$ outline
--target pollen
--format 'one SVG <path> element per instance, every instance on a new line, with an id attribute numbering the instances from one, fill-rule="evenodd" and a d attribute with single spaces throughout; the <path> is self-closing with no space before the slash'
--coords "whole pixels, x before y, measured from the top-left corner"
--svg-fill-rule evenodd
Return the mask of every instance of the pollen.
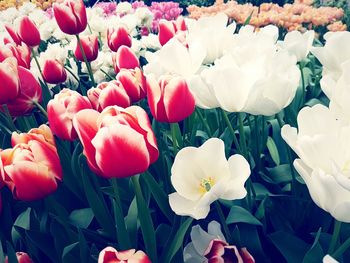
<path id="1" fill-rule="evenodd" d="M 202 179 L 200 184 L 199 187 L 200 192 L 203 194 L 210 191 L 210 190 L 213 186 L 215 184 L 215 180 L 211 177 L 207 177 L 209 178 Z"/>

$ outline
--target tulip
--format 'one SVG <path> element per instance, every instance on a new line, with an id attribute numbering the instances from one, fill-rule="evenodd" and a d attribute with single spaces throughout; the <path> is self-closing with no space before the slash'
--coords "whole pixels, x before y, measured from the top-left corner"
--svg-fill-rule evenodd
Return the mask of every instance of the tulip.
<path id="1" fill-rule="evenodd" d="M 67 74 L 65 69 L 64 68 L 64 67 L 58 60 L 54 59 L 46 59 L 44 63 L 42 71 L 44 80 L 48 83 L 53 84 L 57 84 L 65 82 L 67 78 Z"/>
<path id="2" fill-rule="evenodd" d="M 151 125 L 146 112 L 140 107 L 136 106 L 132 106 L 125 109 L 115 106 L 110 106 L 103 110 L 101 114 L 93 110 L 82 110 L 74 116 L 73 124 L 84 147 L 84 153 L 91 169 L 99 175 L 108 178 L 116 177 L 118 178 L 131 176 L 146 171 L 150 165 L 156 161 L 159 155 L 155 136 L 151 128 Z"/>
<path id="3" fill-rule="evenodd" d="M 47 106 L 48 119 L 50 127 L 53 133 L 54 134 L 61 139 L 73 141 L 77 138 L 77 134 L 74 128 L 72 122 L 74 117 L 76 113 L 84 109 L 91 109 L 91 105 L 87 97 L 83 96 L 77 92 L 66 88 L 64 88 L 50 100 Z"/>
<path id="4" fill-rule="evenodd" d="M 17 59 L 18 65 L 24 67 L 28 69 L 30 68 L 31 56 L 31 51 L 29 47 L 24 43 L 20 44 L 22 45 L 7 44 L 6 46 L 11 50 L 13 56 Z"/>
<path id="5" fill-rule="evenodd" d="M 62 32 L 70 35 L 74 35 L 78 34 L 82 32 L 86 29 L 87 25 L 87 18 L 86 9 L 83 0 L 66 0 L 61 4 L 55 3 L 53 5 L 53 9 L 54 15 L 58 25 Z"/>
<path id="6" fill-rule="evenodd" d="M 180 77 L 174 77 L 170 75 L 163 75 L 157 82 L 153 76 L 147 77 L 147 94 L 148 102 L 151 112 L 155 119 L 161 122 L 168 122 L 173 123 L 181 121 L 186 118 L 194 112 L 195 106 L 195 101 L 193 96 L 187 85 L 186 81 Z"/>
<path id="7" fill-rule="evenodd" d="M 100 253 L 98 259 L 98 263 L 129 263 L 127 262 L 134 263 L 151 263 L 151 262 L 147 255 L 142 251 L 141 250 L 137 251 L 135 249 L 131 249 L 124 251 L 118 251 L 112 247 L 105 247 Z"/>
<path id="8" fill-rule="evenodd" d="M 25 43 L 30 47 L 34 47 L 40 45 L 41 38 L 40 37 L 40 33 L 37 27 L 28 16 L 25 16 L 20 20 L 19 25 L 18 34 L 21 40 Z"/>
<path id="9" fill-rule="evenodd" d="M 316 106 L 303 108 L 299 113 L 297 119 L 298 125 L 298 129 L 285 124 L 281 130 L 282 137 L 298 156 L 293 165 L 305 182 L 312 199 L 319 207 L 328 212 L 337 220 L 343 222 L 350 223 L 349 205 L 350 203 L 350 189 L 349 168 L 350 158 L 349 154 L 350 140 L 350 128 L 349 124 L 340 120 L 332 113 L 330 109 L 320 104 L 314 105 Z"/>
<path id="10" fill-rule="evenodd" d="M 122 69 L 134 69 L 141 66 L 138 59 L 134 52 L 133 53 L 132 49 L 126 46 L 121 46 L 113 57 L 112 56 L 114 69 L 116 74 Z"/>
<path id="11" fill-rule="evenodd" d="M 9 25 L 5 25 L 5 28 L 8 33 L 13 41 L 16 45 L 21 45 L 21 40 L 15 29 L 14 29 Z"/>
<path id="12" fill-rule="evenodd" d="M 93 35 L 88 35 L 90 36 L 84 36 L 80 38 L 80 42 L 81 44 L 87 60 L 88 61 L 90 62 L 96 60 L 96 59 L 98 55 L 98 41 L 97 37 Z M 84 63 L 84 58 L 82 53 L 80 47 L 79 43 L 77 43 L 74 53 L 75 57 L 80 61 L 83 61 Z"/>
<path id="13" fill-rule="evenodd" d="M 7 104 L 10 114 L 15 117 L 24 115 L 31 112 L 35 106 L 33 103 L 33 101 L 40 103 L 42 100 L 42 89 L 36 77 L 34 77 L 32 73 L 27 69 L 22 67 L 18 67 L 19 80 L 20 84 L 20 94 L 15 99 L 11 101 Z"/>
<path id="14" fill-rule="evenodd" d="M 87 95 L 94 109 L 98 111 L 102 111 L 104 109 L 109 106 L 119 106 L 125 108 L 131 105 L 130 99 L 128 95 L 123 86 L 120 82 L 113 80 L 114 81 L 100 83 L 96 88 L 89 89 Z"/>
<path id="15" fill-rule="evenodd" d="M 8 46 L 4 45 L 6 46 L 2 46 L 0 50 L 0 62 L 3 62 L 6 58 L 13 57 L 13 55 L 11 50 Z"/>
<path id="16" fill-rule="evenodd" d="M 4 183 L 12 192 L 15 198 L 25 201 L 31 201 L 43 198 L 52 193 L 57 189 L 57 182 L 62 180 L 62 170 L 54 141 L 53 136 L 48 126 L 42 124 L 39 128 L 33 129 L 24 134 L 18 134 L 14 132 L 11 139 L 13 148 L 4 150 L 0 152 L 0 169 Z"/>
<path id="17" fill-rule="evenodd" d="M 33 262 L 27 253 L 23 252 L 16 252 L 16 255 L 18 263 L 33 263 Z M 8 263 L 8 257 L 5 258 L 5 263 Z"/>
<path id="18" fill-rule="evenodd" d="M 338 263 L 340 262 L 334 259 L 334 258 L 327 254 L 327 255 L 323 257 L 322 263 Z"/>
<path id="19" fill-rule="evenodd" d="M 117 79 L 122 85 L 130 98 L 132 102 L 137 102 L 142 99 L 146 97 L 146 80 L 143 74 L 141 68 L 137 67 L 133 69 L 121 69 L 119 73 L 118 73 L 116 77 Z"/>
<path id="20" fill-rule="evenodd" d="M 162 18 L 159 22 L 159 31 L 158 35 L 159 41 L 162 46 L 164 45 L 180 31 L 185 31 L 187 28 L 185 22 L 185 20 L 181 17 L 180 17 L 175 21 L 170 21 L 163 19 Z"/>
<path id="21" fill-rule="evenodd" d="M 169 202 L 172 209 L 177 215 L 186 216 L 190 216 L 196 219 L 204 219 L 208 214 L 210 210 L 210 204 L 220 198 L 228 200 L 243 199 L 246 195 L 246 191 L 244 185 L 250 174 L 250 168 L 249 164 L 244 157 L 238 154 L 231 156 L 228 161 L 225 156 L 225 146 L 223 140 L 216 138 L 210 138 L 200 148 L 190 147 L 186 147 L 180 150 L 175 157 L 173 165 L 171 169 L 171 180 L 176 192 L 169 195 Z"/>
<path id="22" fill-rule="evenodd" d="M 124 45 L 128 47 L 131 47 L 132 43 L 132 39 L 127 30 L 126 27 L 122 26 L 120 26 L 116 29 L 108 29 L 107 32 L 107 42 L 110 49 L 115 52 L 119 49 L 120 46 Z"/>
<path id="23" fill-rule="evenodd" d="M 14 99 L 19 95 L 20 87 L 17 62 L 15 58 L 10 57 L 6 59 L 2 62 L 0 62 L 0 105 L 5 104 Z"/>

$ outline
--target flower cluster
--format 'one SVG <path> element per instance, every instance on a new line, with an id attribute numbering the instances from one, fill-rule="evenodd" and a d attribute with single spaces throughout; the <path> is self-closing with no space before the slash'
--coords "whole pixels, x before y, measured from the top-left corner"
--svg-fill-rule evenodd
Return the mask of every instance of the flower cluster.
<path id="1" fill-rule="evenodd" d="M 35 0 L 31 1 L 25 0 L 11 0 L 7 1 L 1 1 L 0 4 L 0 10 L 5 10 L 11 8 L 17 8 L 22 6 L 23 5 L 28 3 L 29 2 L 44 10 L 50 8 L 55 1 L 56 0 Z"/>
<path id="2" fill-rule="evenodd" d="M 288 31 L 297 30 L 305 31 L 305 27 L 309 29 L 320 26 L 326 27 L 331 31 L 342 31 L 346 30 L 346 25 L 340 22 L 344 15 L 343 9 L 330 7 L 321 7 L 317 8 L 310 5 L 312 1 L 296 1 L 292 4 L 286 4 L 282 7 L 277 4 L 269 3 L 263 3 L 259 6 L 255 6 L 249 3 L 239 4 L 235 1 L 231 1 L 225 2 L 221 0 L 217 0 L 213 6 L 207 7 L 201 7 L 192 5 L 187 8 L 190 17 L 198 19 L 199 17 L 206 16 L 212 16 L 218 13 L 223 12 L 239 24 L 244 24 L 249 18 L 249 24 L 258 27 L 262 27 L 271 24 L 287 29 Z"/>

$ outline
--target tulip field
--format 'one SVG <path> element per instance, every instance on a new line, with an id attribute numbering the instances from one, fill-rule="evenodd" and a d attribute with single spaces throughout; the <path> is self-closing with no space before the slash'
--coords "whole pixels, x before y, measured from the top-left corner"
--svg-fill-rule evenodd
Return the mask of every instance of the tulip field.
<path id="1" fill-rule="evenodd" d="M 350 1 L 299 0 L 273 3 L 262 1 L 231 1 L 129 2 L 68 0 L 28 1 L 0 1 L 0 263 L 224 263 L 350 263 L 350 73 Z"/>

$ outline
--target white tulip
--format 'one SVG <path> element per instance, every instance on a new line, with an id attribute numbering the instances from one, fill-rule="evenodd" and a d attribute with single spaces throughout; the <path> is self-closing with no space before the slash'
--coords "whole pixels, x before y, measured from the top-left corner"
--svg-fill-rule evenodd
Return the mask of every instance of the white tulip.
<path id="1" fill-rule="evenodd" d="M 339 263 L 339 262 L 329 255 L 326 255 L 323 259 L 323 263 Z"/>
<path id="2" fill-rule="evenodd" d="M 315 34 L 315 33 L 312 29 L 311 31 L 307 31 L 303 33 L 299 31 L 294 31 L 288 32 L 285 36 L 284 41 L 280 41 L 279 44 L 282 48 L 287 50 L 292 54 L 296 56 L 298 61 L 304 60 L 307 56 L 309 53 L 312 46 Z"/>
<path id="3" fill-rule="evenodd" d="M 171 180 L 176 192 L 169 195 L 169 202 L 172 209 L 176 214 L 184 216 L 190 216 L 196 219 L 202 219 L 206 217 L 210 210 L 210 204 L 219 199 L 224 199 L 231 200 L 244 198 L 247 192 L 243 185 L 250 175 L 250 166 L 243 156 L 237 154 L 232 156 L 227 160 L 224 153 L 225 146 L 223 141 L 217 138 L 211 138 L 198 148 L 192 147 L 186 147 L 180 150 L 176 156 L 171 171 Z"/>
<path id="4" fill-rule="evenodd" d="M 283 126 L 281 132 L 283 138 L 291 148 L 295 151 L 299 158 L 294 161 L 294 166 L 305 182 L 313 200 L 318 206 L 331 214 L 336 219 L 343 222 L 350 223 L 350 178 L 350 126 L 339 120 L 337 120 L 329 109 L 321 104 L 318 104 L 312 107 L 305 107 L 299 112 L 298 119 L 298 130 L 288 125 Z"/>

